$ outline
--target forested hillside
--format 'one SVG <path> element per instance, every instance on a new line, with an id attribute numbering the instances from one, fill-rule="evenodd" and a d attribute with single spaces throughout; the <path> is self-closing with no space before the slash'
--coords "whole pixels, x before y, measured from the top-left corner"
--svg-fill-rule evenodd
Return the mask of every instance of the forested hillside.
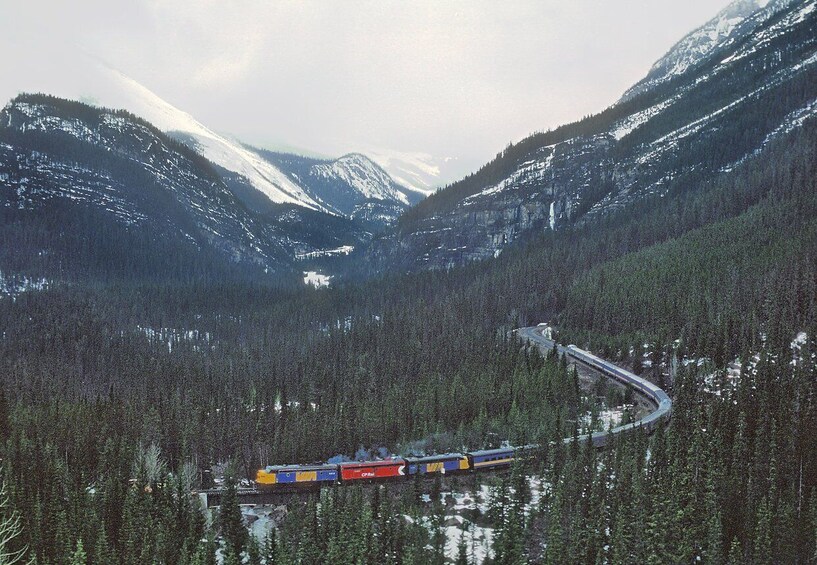
<path id="1" fill-rule="evenodd" d="M 62 288 L 0 301 L 2 320 L 4 466 L 14 507 L 22 513 L 26 541 L 40 562 L 68 563 L 80 540 L 94 562 L 105 562 L 104 555 L 114 555 L 125 563 L 187 559 L 207 549 L 198 543 L 205 533 L 189 489 L 210 484 L 212 465 L 232 460 L 240 477 L 251 477 L 262 464 L 322 461 L 334 456 L 352 457 L 360 450 L 398 452 L 408 442 L 430 451 L 495 446 L 508 439 L 521 443 L 560 437 L 584 407 L 575 383 L 562 365 L 522 351 L 518 343 L 448 306 L 439 316 L 440 297 L 427 307 L 416 296 L 406 303 L 394 298 L 401 288 L 383 286 L 345 292 L 286 292 L 233 284 L 223 287 L 113 288 L 93 293 Z"/>
<path id="2" fill-rule="evenodd" d="M 752 363 L 745 365 L 738 380 L 728 379 L 723 371 L 682 370 L 676 383 L 672 423 L 649 439 L 633 436 L 602 452 L 585 445 L 557 446 L 543 456 L 541 467 L 517 470 L 496 483 L 487 510 L 475 519 L 493 526 L 493 563 L 657 563 L 757 564 L 810 563 L 817 554 L 817 446 L 811 432 L 817 424 L 816 368 L 812 358 L 817 343 L 812 339 L 795 351 L 764 348 Z M 393 520 L 395 510 L 416 518 L 418 505 L 398 495 L 394 498 L 333 495 L 326 503 L 357 518 L 342 529 L 315 527 L 332 519 L 312 506 L 294 515 L 270 554 L 281 563 L 320 563 L 318 556 L 332 552 L 346 560 L 369 559 L 384 552 L 391 563 L 445 563 L 438 527 L 452 511 L 450 492 L 419 506 L 430 515 L 431 531 Z M 456 563 L 473 563 L 471 547 L 462 541 L 458 546 Z M 551 488 L 533 503 L 530 485 L 540 481 Z M 458 486 L 473 495 L 479 492 L 479 485 Z M 417 538 L 426 544 L 424 552 L 416 547 Z M 462 537 L 464 541 L 469 527 L 462 526 Z M 796 366 L 782 362 L 796 358 Z"/>
<path id="3" fill-rule="evenodd" d="M 623 209 L 644 210 L 642 204 L 685 191 L 694 192 L 700 184 L 722 177 L 728 179 L 735 167 L 762 154 L 777 139 L 799 129 L 817 111 L 817 34 L 817 4 L 812 0 L 774 0 L 770 2 L 735 2 L 728 8 L 739 14 L 732 19 L 720 14 L 692 35 L 711 38 L 711 47 L 700 52 L 679 42 L 664 58 L 675 71 L 660 81 L 647 81 L 629 96 L 601 112 L 547 132 L 540 132 L 510 144 L 480 170 L 441 190 L 404 214 L 394 234 L 374 240 L 365 256 L 371 269 L 443 269 L 507 252 L 514 244 L 547 232 L 569 230 L 584 224 L 600 222 Z M 734 31 L 718 39 L 723 26 Z"/>
<path id="4" fill-rule="evenodd" d="M 8 551 L 42 565 L 121 564 L 249 565 L 347 563 L 437 564 L 608 563 L 804 564 L 817 562 L 817 265 L 817 0 L 741 3 L 741 22 L 675 75 L 678 51 L 622 102 L 597 115 L 510 146 L 481 170 L 407 211 L 392 233 L 361 250 L 371 227 L 389 224 L 403 198 L 361 198 L 361 191 L 343 192 L 332 206 L 350 218 L 246 197 L 252 186 L 136 117 L 42 95 L 21 95 L 0 113 L 0 565 Z M 536 456 L 504 472 L 467 474 L 359 487 L 335 486 L 279 504 L 266 523 L 244 523 L 237 493 L 262 466 L 443 453 L 527 445 Z M 513 329 L 548 322 L 559 342 L 577 344 L 660 385 L 673 399 L 671 420 L 650 437 L 636 430 L 602 451 L 569 438 L 616 423 L 610 407 L 626 422 L 640 408 L 629 393 L 519 341 Z M 340 164 L 269 154 L 294 177 L 316 173 L 316 190 L 326 190 L 330 171 L 355 185 L 353 170 L 382 175 L 355 155 Z M 343 262 L 331 288 L 307 289 L 296 278 L 305 258 L 323 253 Z M 210 513 L 194 492 L 219 487 L 221 508 Z M 379 207 L 384 201 L 400 202 L 386 219 Z M 386 193 L 398 189 L 383 176 Z"/>
<path id="5" fill-rule="evenodd" d="M 212 465 L 233 460 L 237 477 L 248 477 L 263 463 L 316 461 L 361 450 L 421 445 L 430 452 L 569 437 L 577 414 L 589 408 L 564 366 L 523 350 L 506 332 L 515 326 L 553 317 L 564 333 L 627 363 L 631 346 L 651 343 L 649 377 L 671 385 L 676 407 L 670 428 L 648 442 L 634 438 L 600 456 L 578 446 L 546 455 L 540 475 L 554 490 L 532 504 L 517 480 L 517 496 L 497 483 L 495 511 L 473 519 L 493 529 L 496 562 L 596 560 L 615 562 L 685 562 L 699 555 L 706 561 L 802 562 L 815 551 L 815 444 L 806 431 L 815 426 L 815 367 L 811 362 L 814 292 L 805 271 L 813 254 L 813 128 L 807 130 L 737 170 L 729 182 L 708 183 L 693 195 L 662 200 L 642 212 L 623 212 L 604 226 L 548 235 L 497 259 L 459 270 L 394 277 L 318 291 L 285 291 L 254 285 L 115 285 L 99 290 L 56 288 L 0 300 L 2 323 L 4 467 L 13 507 L 23 514 L 23 535 L 40 562 L 69 563 L 80 541 L 91 562 L 209 562 L 217 544 L 211 536 L 230 532 L 222 522 L 208 530 L 186 491 L 210 484 Z M 387 490 L 374 501 L 368 493 L 328 494 L 333 505 L 360 518 L 343 531 L 320 527 L 330 515 L 294 501 L 269 551 L 281 562 L 316 563 L 329 552 L 345 560 L 386 551 L 396 563 L 443 562 L 446 504 Z M 682 356 L 712 360 L 680 371 L 671 367 Z M 723 368 L 738 355 L 744 367 L 737 379 Z M 793 351 L 789 344 L 801 330 L 810 337 Z M 664 293 L 650 291 L 652 279 L 668 283 Z M 234 547 L 254 547 L 249 538 L 235 539 Z M 536 467 L 514 476 L 538 476 Z M 413 526 L 399 517 L 417 516 Z"/>

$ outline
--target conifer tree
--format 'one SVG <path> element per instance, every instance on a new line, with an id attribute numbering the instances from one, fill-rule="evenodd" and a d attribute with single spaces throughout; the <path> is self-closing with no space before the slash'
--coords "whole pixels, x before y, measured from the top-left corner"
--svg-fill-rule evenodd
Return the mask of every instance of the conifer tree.
<path id="1" fill-rule="evenodd" d="M 94 561 L 97 563 L 115 563 L 117 560 L 113 551 L 108 541 L 106 531 L 104 527 L 102 527 L 99 532 L 94 549 Z"/>
<path id="2" fill-rule="evenodd" d="M 235 465 L 229 464 L 225 475 L 225 485 L 218 516 L 218 523 L 225 541 L 227 552 L 240 556 L 244 549 L 247 538 L 247 534 L 237 497 L 237 475 Z"/>
<path id="3" fill-rule="evenodd" d="M 258 540 L 254 535 L 250 535 L 247 547 L 248 565 L 262 565 L 261 556 L 261 549 Z"/>
<path id="4" fill-rule="evenodd" d="M 263 554 L 265 565 L 275 565 L 278 561 L 277 534 L 275 528 L 271 528 L 267 533 L 264 543 Z"/>
<path id="5" fill-rule="evenodd" d="M 460 538 L 458 544 L 457 555 L 456 562 L 455 560 L 456 565 L 469 565 L 468 553 L 468 549 L 465 537 L 465 528 L 461 532 Z"/>
<path id="6" fill-rule="evenodd" d="M 70 558 L 70 565 L 87 565 L 87 557 L 83 547 L 82 539 L 77 539 L 76 547 Z"/>
<path id="7" fill-rule="evenodd" d="M 773 563 L 772 546 L 772 517 L 768 499 L 764 497 L 759 506 L 758 506 L 754 539 L 752 553 L 752 560 L 755 565 L 770 565 Z"/>
<path id="8" fill-rule="evenodd" d="M 730 565 L 743 565 L 745 561 L 744 560 L 744 553 L 741 545 L 738 539 L 734 538 L 730 546 L 727 564 Z"/>

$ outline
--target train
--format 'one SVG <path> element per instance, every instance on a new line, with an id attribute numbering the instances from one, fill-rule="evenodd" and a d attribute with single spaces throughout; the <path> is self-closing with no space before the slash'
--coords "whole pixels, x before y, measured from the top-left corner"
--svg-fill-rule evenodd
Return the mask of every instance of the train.
<path id="1" fill-rule="evenodd" d="M 476 451 L 468 453 L 452 453 L 420 457 L 396 457 L 375 461 L 345 462 L 337 464 L 315 465 L 290 465 L 268 466 L 257 471 L 255 483 L 258 490 L 279 490 L 317 487 L 338 484 L 381 482 L 403 480 L 417 476 L 461 474 L 479 469 L 497 469 L 510 466 L 520 455 L 515 447 Z"/>
<path id="2" fill-rule="evenodd" d="M 346 462 L 335 464 L 268 466 L 257 471 L 255 481 L 256 489 L 263 491 L 295 491 L 339 484 L 355 484 L 406 480 L 419 476 L 459 474 L 508 468 L 517 460 L 534 457 L 540 445 L 522 446 L 415 457 L 396 457 L 374 461 Z M 585 442 L 590 441 L 594 447 L 603 448 L 609 444 L 613 436 L 635 430 L 652 433 L 660 423 L 668 421 L 671 414 L 672 403 L 670 398 L 661 388 L 634 374 L 573 345 L 562 346 L 545 337 L 535 328 L 523 328 L 518 332 L 528 340 L 542 344 L 572 358 L 633 389 L 656 405 L 656 409 L 640 420 L 619 426 L 610 430 L 579 435 L 577 440 Z M 566 444 L 576 439 L 571 437 L 563 439 Z"/>
<path id="3" fill-rule="evenodd" d="M 669 421 L 671 413 L 672 403 L 670 397 L 661 388 L 629 371 L 617 366 L 573 345 L 569 345 L 563 348 L 554 344 L 571 357 L 599 371 L 609 377 L 622 383 L 648 399 L 655 405 L 656 409 L 649 414 L 637 421 L 622 425 L 608 431 L 596 432 L 579 436 L 583 440 L 587 440 L 589 435 L 594 446 L 600 448 L 606 447 L 613 436 L 635 429 L 640 429 L 651 435 L 661 422 Z M 566 442 L 572 441 L 572 438 L 566 438 Z"/>

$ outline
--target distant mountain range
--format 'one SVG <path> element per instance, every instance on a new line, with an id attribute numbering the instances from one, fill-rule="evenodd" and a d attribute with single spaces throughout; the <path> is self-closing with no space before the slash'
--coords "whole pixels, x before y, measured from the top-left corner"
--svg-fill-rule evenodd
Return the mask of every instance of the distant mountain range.
<path id="1" fill-rule="evenodd" d="M 305 187 L 305 193 L 325 211 L 358 220 L 364 225 L 376 230 L 392 224 L 409 206 L 420 201 L 424 197 L 419 193 L 407 190 L 396 182 L 378 165 L 366 156 L 358 153 L 349 154 L 332 161 L 261 150 L 256 150 L 260 156 L 287 175 L 291 180 Z"/>
<path id="2" fill-rule="evenodd" d="M 293 204 L 314 210 L 335 214 L 352 214 L 355 205 L 368 201 L 380 201 L 397 212 L 380 217 L 377 228 L 390 224 L 403 209 L 422 198 L 423 194 L 400 185 L 372 160 L 361 154 L 339 159 L 321 174 L 304 171 L 300 165 L 307 161 L 314 165 L 327 165 L 326 161 L 266 151 L 252 147 L 214 132 L 183 111 L 166 102 L 144 86 L 116 71 L 102 68 L 101 72 L 111 85 L 105 96 L 115 102 L 115 106 L 124 108 L 145 119 L 169 135 L 180 140 L 233 177 L 233 184 L 240 178 L 242 183 L 264 194 L 270 202 L 277 204 Z"/>
<path id="3" fill-rule="evenodd" d="M 314 205 L 286 200 L 276 203 L 255 188 L 244 177 L 215 165 L 189 146 L 165 134 L 150 123 L 127 112 L 106 110 L 45 95 L 20 95 L 0 111 L 0 206 L 2 245 L 0 272 L 11 278 L 52 281 L 157 279 L 176 278 L 289 275 L 303 258 L 326 255 L 339 248 L 347 250 L 367 240 L 372 234 L 353 218 L 332 211 L 305 193 Z M 361 192 L 365 179 L 350 174 L 340 185 L 344 188 L 357 181 L 349 201 L 383 202 Z M 326 177 L 322 186 L 324 197 L 331 191 L 332 181 Z M 343 173 L 366 161 L 356 159 L 354 165 L 338 166 Z M 289 178 L 283 171 L 277 186 L 286 187 Z M 264 205 L 247 206 L 253 198 Z M 408 205 L 401 199 L 396 202 L 402 208 Z M 398 194 L 393 182 L 387 187 Z"/>
<path id="4" fill-rule="evenodd" d="M 707 180 L 728 176 L 735 168 L 759 155 L 775 140 L 794 134 L 817 113 L 817 0 L 738 0 L 702 27 L 686 36 L 613 106 L 596 115 L 514 143 L 478 171 L 427 198 L 405 185 L 427 187 L 440 170 L 428 156 L 380 153 L 371 158 L 357 152 L 330 160 L 258 149 L 216 133 L 126 76 L 107 70 L 111 85 L 103 100 L 115 100 L 127 113 L 45 95 L 20 95 L 0 111 L 0 276 L 3 289 L 30 283 L 41 287 L 56 281 L 276 276 L 292 280 L 312 262 L 348 255 L 367 273 L 449 267 L 499 255 L 508 245 L 537 235 L 610 220 L 622 209 L 680 195 Z"/>
<path id="5" fill-rule="evenodd" d="M 0 112 L 0 192 L 6 247 L 0 273 L 7 280 L 73 280 L 84 277 L 110 278 L 183 276 L 182 264 L 228 275 L 236 265 L 245 276 L 287 276 L 300 270 L 305 262 L 349 252 L 392 224 L 411 205 L 424 198 L 422 193 L 400 186 L 380 166 L 362 154 L 351 154 L 332 161 L 256 149 L 216 133 L 126 76 L 106 69 L 108 100 L 116 100 L 131 111 L 116 111 L 46 95 L 20 95 Z M 134 261 L 142 253 L 142 264 Z M 87 242 L 100 252 L 98 257 Z"/>
<path id="6" fill-rule="evenodd" d="M 477 172 L 429 197 L 402 216 L 395 232 L 375 240 L 367 251 L 371 270 L 445 268 L 465 262 L 495 256 L 513 242 L 541 233 L 613 217 L 617 211 L 639 202 L 680 194 L 703 181 L 728 174 L 737 166 L 761 153 L 773 140 L 791 134 L 817 113 L 817 0 L 737 0 L 700 29 L 691 32 L 654 65 L 646 77 L 627 91 L 619 102 L 597 115 L 514 143 Z"/>

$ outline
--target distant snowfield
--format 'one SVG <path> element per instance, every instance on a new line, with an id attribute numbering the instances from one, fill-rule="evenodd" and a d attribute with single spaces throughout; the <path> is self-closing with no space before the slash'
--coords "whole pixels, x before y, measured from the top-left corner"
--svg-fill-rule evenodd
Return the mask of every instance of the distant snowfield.
<path id="1" fill-rule="evenodd" d="M 402 151 L 377 148 L 364 148 L 364 154 L 386 171 L 398 183 L 425 196 L 432 194 L 440 187 L 457 180 L 466 175 L 459 170 L 461 166 L 454 157 L 437 158 L 427 153 Z"/>
<path id="2" fill-rule="evenodd" d="M 321 257 L 327 257 L 337 255 L 349 255 L 354 250 L 354 246 L 350 245 L 345 245 L 337 248 L 325 249 L 297 254 L 296 258 L 300 260 L 313 259 Z"/>

